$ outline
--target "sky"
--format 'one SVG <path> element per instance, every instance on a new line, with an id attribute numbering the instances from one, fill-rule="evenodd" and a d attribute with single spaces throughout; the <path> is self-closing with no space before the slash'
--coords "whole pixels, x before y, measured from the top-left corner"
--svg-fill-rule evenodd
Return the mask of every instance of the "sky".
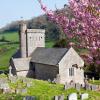
<path id="1" fill-rule="evenodd" d="M 21 20 L 21 17 L 23 17 L 23 20 L 31 19 L 32 18 L 38 16 L 42 14 L 44 14 L 44 13 L 41 9 L 39 4 L 37 0 L 0 0 L 0 28 L 12 22 L 12 21 Z M 45 5 L 48 6 L 49 9 L 55 10 L 57 8 L 55 7 L 59 8 L 63 8 L 64 7 L 62 6 L 68 2 L 68 0 L 42 0 Z M 55 6 L 56 4 L 56 7 Z"/>

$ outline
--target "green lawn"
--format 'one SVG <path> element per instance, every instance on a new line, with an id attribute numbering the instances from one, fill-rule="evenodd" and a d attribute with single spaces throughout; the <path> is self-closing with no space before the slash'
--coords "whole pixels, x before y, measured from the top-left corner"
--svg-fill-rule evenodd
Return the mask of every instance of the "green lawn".
<path id="1" fill-rule="evenodd" d="M 7 32 L 9 33 L 5 32 L 7 33 L 1 33 L 0 35 L 0 39 L 2 39 L 2 37 L 5 37 L 5 41 L 6 40 L 13 42 L 18 42 L 19 40 L 18 32 Z"/>
<path id="2" fill-rule="evenodd" d="M 77 89 L 71 88 L 73 89 L 64 90 L 64 85 L 60 84 L 52 84 L 46 81 L 38 80 L 35 79 L 29 79 L 28 83 L 30 83 L 30 80 L 31 80 L 32 84 L 32 86 L 28 88 L 27 89 L 27 94 L 23 94 L 21 91 L 18 95 L 14 94 L 5 94 L 7 95 L 3 94 L 0 94 L 0 100 L 11 100 L 7 98 L 15 97 L 14 98 L 13 100 L 22 100 L 22 97 L 27 95 L 28 96 L 36 96 L 37 98 L 37 100 L 53 100 L 52 98 L 57 95 L 64 95 L 65 97 L 66 98 L 67 98 L 68 95 L 72 93 L 78 93 L 76 94 L 83 93 L 88 93 L 89 95 L 89 99 L 87 100 L 100 100 L 100 92 L 92 91 L 88 90 L 90 91 L 87 91 L 83 89 L 79 91 L 75 90 Z M 10 87 L 13 91 L 14 90 L 17 88 L 17 89 L 21 89 L 26 88 L 26 84 L 24 81 L 24 83 L 20 80 L 19 80 L 15 83 L 11 83 L 9 82 Z M 4 75 L 1 77 L 5 77 Z M 80 100 L 80 98 L 77 99 Z M 64 99 L 66 100 L 68 99 L 66 99 Z M 19 86 L 21 87 L 18 87 Z M 79 95 L 78 96 L 79 98 Z"/>
<path id="3" fill-rule="evenodd" d="M 89 82 L 89 83 L 97 85 L 100 85 L 100 80 L 93 80 L 95 81 L 92 80 L 90 81 Z"/>

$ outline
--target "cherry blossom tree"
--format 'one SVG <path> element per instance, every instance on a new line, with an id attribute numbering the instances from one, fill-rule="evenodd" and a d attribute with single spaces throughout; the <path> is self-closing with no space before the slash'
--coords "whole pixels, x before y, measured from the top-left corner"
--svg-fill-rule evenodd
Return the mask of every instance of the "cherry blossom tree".
<path id="1" fill-rule="evenodd" d="M 68 11 L 62 12 L 64 11 L 58 11 L 58 13 L 53 12 L 55 11 L 50 10 L 43 4 L 41 0 L 38 0 L 40 4 L 43 11 L 45 12 L 49 19 L 57 24 L 63 32 L 64 33 L 66 34 L 69 39 L 71 39 L 75 37 L 78 38 L 78 43 L 74 45 L 76 46 L 83 49 L 84 48 L 88 50 L 89 52 L 85 57 L 87 62 L 88 62 L 94 65 L 95 64 L 98 68 L 99 70 L 100 64 L 100 1 L 98 0 L 69 0 L 69 4 L 68 6 L 71 11 L 72 17 L 70 17 L 66 14 L 67 12 Z M 71 45 L 73 45 L 73 43 L 68 43 Z"/>

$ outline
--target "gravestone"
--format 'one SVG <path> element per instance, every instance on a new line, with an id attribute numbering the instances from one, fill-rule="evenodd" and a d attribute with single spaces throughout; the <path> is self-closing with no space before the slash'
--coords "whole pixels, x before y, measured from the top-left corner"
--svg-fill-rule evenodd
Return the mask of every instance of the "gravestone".
<path id="1" fill-rule="evenodd" d="M 88 93 L 83 93 L 85 94 L 81 94 L 81 100 L 84 100 L 89 98 L 89 97 Z"/>
<path id="2" fill-rule="evenodd" d="M 3 84 L 8 82 L 7 78 L 1 78 L 0 80 L 0 84 Z"/>
<path id="3" fill-rule="evenodd" d="M 77 94 L 75 93 L 73 93 L 68 96 L 68 100 L 79 100 L 77 98 Z"/>
<path id="4" fill-rule="evenodd" d="M 36 97 L 34 96 L 27 96 L 22 99 L 24 100 L 36 100 Z"/>
<path id="5" fill-rule="evenodd" d="M 27 83 L 26 85 L 28 88 L 32 86 L 32 84 L 31 83 Z"/>
<path id="6" fill-rule="evenodd" d="M 52 82 L 49 78 L 48 81 L 50 84 Z"/>
<path id="7" fill-rule="evenodd" d="M 91 90 L 94 91 L 98 89 L 98 86 L 96 85 L 91 85 Z"/>
<path id="8" fill-rule="evenodd" d="M 70 84 L 69 84 L 66 82 L 64 86 L 64 90 L 66 90 L 70 88 Z"/>
<path id="9" fill-rule="evenodd" d="M 0 89 L 9 89 L 9 84 L 7 83 L 4 83 L 0 84 Z"/>
<path id="10" fill-rule="evenodd" d="M 30 81 L 28 79 L 24 78 L 22 80 L 23 83 L 29 83 Z"/>
<path id="11" fill-rule="evenodd" d="M 27 94 L 27 89 L 22 89 L 21 92 L 25 94 L 26 92 Z"/>
<path id="12" fill-rule="evenodd" d="M 59 96 L 54 96 L 54 100 L 58 100 L 59 98 Z"/>
<path id="13" fill-rule="evenodd" d="M 64 100 L 64 95 L 60 95 L 62 96 L 59 96 L 59 100 Z"/>
<path id="14" fill-rule="evenodd" d="M 21 84 L 17 84 L 17 88 L 20 89 L 22 88 L 22 85 Z"/>
<path id="15" fill-rule="evenodd" d="M 51 82 L 55 84 L 56 82 L 56 78 L 53 78 L 55 79 Z"/>
<path id="16" fill-rule="evenodd" d="M 16 94 L 17 94 L 21 93 L 21 89 L 16 89 Z"/>
<path id="17" fill-rule="evenodd" d="M 71 82 L 70 85 L 71 88 L 75 88 L 75 83 L 73 82 Z"/>
<path id="18" fill-rule="evenodd" d="M 87 90 L 91 90 L 91 85 L 87 84 L 85 84 L 85 89 Z"/>
<path id="19" fill-rule="evenodd" d="M 11 93 L 10 89 L 8 89 L 4 88 L 3 90 L 3 94 L 7 93 Z"/>
<path id="20" fill-rule="evenodd" d="M 62 96 L 56 96 L 55 95 L 54 100 L 64 100 L 64 95 L 60 95 Z"/>
<path id="21" fill-rule="evenodd" d="M 76 90 L 80 91 L 81 85 L 78 83 L 76 83 L 75 86 Z"/>
<path id="22" fill-rule="evenodd" d="M 11 83 L 16 83 L 17 81 L 17 77 L 13 76 L 9 76 L 9 81 L 10 79 Z"/>
<path id="23" fill-rule="evenodd" d="M 60 75 L 58 73 L 56 76 L 56 83 L 59 83 L 60 81 Z"/>

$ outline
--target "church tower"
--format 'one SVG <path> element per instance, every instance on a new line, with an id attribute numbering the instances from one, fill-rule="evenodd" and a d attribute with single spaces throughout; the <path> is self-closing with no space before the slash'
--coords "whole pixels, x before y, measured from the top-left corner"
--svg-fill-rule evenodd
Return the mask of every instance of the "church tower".
<path id="1" fill-rule="evenodd" d="M 20 36 L 19 34 L 20 38 L 19 36 L 20 40 L 20 46 L 21 58 L 23 58 L 31 56 L 32 52 L 34 52 L 34 50 L 38 47 L 45 47 L 45 30 L 41 29 L 27 29 L 27 27 L 24 21 L 21 21 L 20 28 L 20 34 L 19 32 Z"/>

